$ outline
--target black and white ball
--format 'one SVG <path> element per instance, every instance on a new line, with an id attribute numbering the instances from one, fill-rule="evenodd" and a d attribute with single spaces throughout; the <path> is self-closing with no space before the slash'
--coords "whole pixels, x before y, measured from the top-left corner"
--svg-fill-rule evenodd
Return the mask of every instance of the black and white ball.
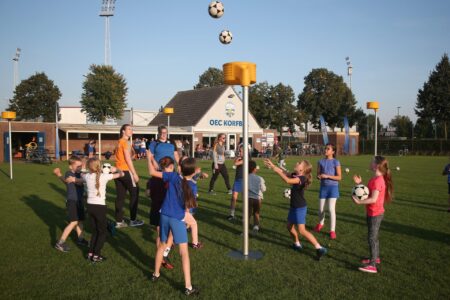
<path id="1" fill-rule="evenodd" d="M 345 168 L 345 172 L 348 174 L 350 171 L 350 169 L 349 168 Z"/>
<path id="2" fill-rule="evenodd" d="M 364 200 L 368 198 L 369 196 L 369 190 L 366 186 L 362 184 L 357 184 L 359 185 L 354 186 L 352 190 L 352 195 L 357 197 L 360 200 Z"/>
<path id="3" fill-rule="evenodd" d="M 283 196 L 286 198 L 290 199 L 291 195 L 291 190 L 290 188 L 286 188 L 283 193 Z"/>
<path id="4" fill-rule="evenodd" d="M 224 7 L 222 2 L 218 1 L 213 1 L 209 4 L 208 11 L 209 15 L 214 18 L 219 18 L 223 16 L 224 12 Z"/>
<path id="5" fill-rule="evenodd" d="M 232 34 L 229 30 L 223 30 L 219 35 L 219 39 L 222 44 L 230 44 L 232 40 L 233 39 Z"/>
<path id="6" fill-rule="evenodd" d="M 111 173 L 111 169 L 112 167 L 110 163 L 104 163 L 102 166 L 102 172 L 105 174 L 109 174 Z"/>

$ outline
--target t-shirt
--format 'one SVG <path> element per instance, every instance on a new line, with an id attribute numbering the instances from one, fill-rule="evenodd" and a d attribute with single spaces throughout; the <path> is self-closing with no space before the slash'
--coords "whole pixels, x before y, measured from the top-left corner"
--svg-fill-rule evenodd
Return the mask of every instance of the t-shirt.
<path id="1" fill-rule="evenodd" d="M 340 166 L 340 162 L 336 159 L 335 158 L 331 159 L 328 159 L 324 158 L 319 161 L 320 173 L 320 174 L 324 174 L 333 176 L 337 176 L 337 173 L 336 168 Z M 321 179 L 321 185 L 326 186 L 336 186 L 340 183 L 338 181 L 330 179 Z"/>
<path id="2" fill-rule="evenodd" d="M 86 182 L 87 190 L 87 203 L 97 205 L 106 205 L 105 201 L 106 197 L 106 186 L 108 181 L 113 179 L 113 174 L 108 174 L 100 173 L 99 184 L 99 188 L 97 192 L 96 185 L 96 179 L 97 173 L 89 173 L 84 175 L 84 181 Z M 99 190 L 100 194 L 101 195 L 97 195 L 98 192 Z"/>
<path id="3" fill-rule="evenodd" d="M 213 160 L 215 168 L 217 168 L 219 164 L 224 164 L 225 162 L 225 145 L 221 145 L 217 143 L 213 148 Z"/>
<path id="4" fill-rule="evenodd" d="M 183 220 L 185 216 L 185 208 L 182 190 L 181 183 L 182 178 L 178 173 L 174 172 L 163 172 L 163 181 L 169 184 L 164 201 L 161 208 L 161 214 L 180 220 Z"/>
<path id="5" fill-rule="evenodd" d="M 292 173 L 291 177 L 294 178 L 299 178 L 301 183 L 292 185 L 291 190 L 290 208 L 301 208 L 306 206 L 306 200 L 304 196 L 304 194 L 306 179 L 304 176 L 300 176 L 295 173 Z"/>
<path id="6" fill-rule="evenodd" d="M 448 179 L 448 181 L 449 185 L 450 183 L 450 164 L 447 164 L 445 168 L 444 169 L 444 174 L 446 171 Z"/>
<path id="7" fill-rule="evenodd" d="M 121 170 L 124 171 L 129 171 L 129 168 L 125 160 L 125 157 L 124 152 L 126 151 L 130 151 L 131 149 L 130 145 L 128 141 L 120 138 L 118 148 L 115 155 L 116 159 L 116 167 Z"/>
<path id="8" fill-rule="evenodd" d="M 175 146 L 171 143 L 168 141 L 162 142 L 164 141 L 157 140 L 159 141 L 154 141 L 150 143 L 149 148 L 150 152 L 154 155 L 154 158 L 157 163 L 164 157 L 171 157 L 174 161 L 175 159 L 174 154 L 175 150 Z"/>
<path id="9" fill-rule="evenodd" d="M 384 203 L 386 188 L 385 182 L 383 176 L 377 176 L 372 178 L 371 178 L 368 184 L 368 188 L 370 192 L 369 197 L 371 196 L 374 190 L 378 190 L 379 191 L 379 195 L 375 203 L 370 204 L 366 205 L 366 211 L 368 216 L 376 216 L 380 215 L 384 213 Z"/>
<path id="10" fill-rule="evenodd" d="M 82 185 L 78 185 L 75 183 L 68 183 L 66 184 L 67 188 L 67 201 L 82 201 L 83 198 L 84 188 Z M 82 178 L 80 173 L 75 173 L 69 170 L 65 174 L 64 178 L 66 179 L 69 177 L 74 177 L 78 179 Z"/>
<path id="11" fill-rule="evenodd" d="M 266 190 L 265 182 L 263 178 L 255 174 L 251 173 L 248 178 L 249 179 L 248 196 L 249 198 L 262 200 L 263 198 L 263 194 Z"/>

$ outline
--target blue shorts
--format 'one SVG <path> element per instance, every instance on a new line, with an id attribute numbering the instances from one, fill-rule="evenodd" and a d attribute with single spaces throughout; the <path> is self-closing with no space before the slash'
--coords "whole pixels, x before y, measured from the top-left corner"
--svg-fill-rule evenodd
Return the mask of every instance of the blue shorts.
<path id="1" fill-rule="evenodd" d="M 288 218 L 287 218 L 289 223 L 294 224 L 305 224 L 306 222 L 307 206 L 303 206 L 305 207 L 297 208 L 291 208 L 289 209 Z"/>
<path id="2" fill-rule="evenodd" d="M 167 242 L 168 236 L 171 230 L 173 235 L 175 245 L 176 244 L 188 243 L 188 238 L 187 234 L 186 223 L 180 220 L 161 214 L 160 217 L 160 239 L 163 243 Z"/>
<path id="3" fill-rule="evenodd" d="M 141 154 L 145 154 L 146 152 L 146 148 L 140 148 L 139 154 L 140 153 Z"/>
<path id="4" fill-rule="evenodd" d="M 243 185 L 242 179 L 236 179 L 234 182 L 233 186 L 232 191 L 235 192 L 241 193 L 242 191 L 242 183 Z"/>
<path id="5" fill-rule="evenodd" d="M 320 186 L 319 199 L 339 198 L 339 186 L 337 185 L 322 185 Z"/>

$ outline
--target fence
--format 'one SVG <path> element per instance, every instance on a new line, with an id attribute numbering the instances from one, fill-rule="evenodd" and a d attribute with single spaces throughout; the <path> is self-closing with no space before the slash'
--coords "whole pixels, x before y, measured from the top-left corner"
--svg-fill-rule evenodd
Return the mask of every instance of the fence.
<path id="1" fill-rule="evenodd" d="M 423 139 L 419 140 L 415 139 L 405 140 L 385 140 L 381 139 L 383 140 L 378 140 L 378 153 L 381 155 L 450 155 L 450 141 L 441 139 Z M 360 154 L 374 154 L 374 140 L 361 140 L 359 146 Z"/>

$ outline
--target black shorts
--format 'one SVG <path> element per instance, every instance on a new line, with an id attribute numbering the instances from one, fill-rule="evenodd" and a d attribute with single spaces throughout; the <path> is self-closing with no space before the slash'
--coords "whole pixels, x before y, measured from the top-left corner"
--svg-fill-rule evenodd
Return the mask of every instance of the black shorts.
<path id="1" fill-rule="evenodd" d="M 78 221 L 84 221 L 85 219 L 85 212 L 84 205 L 82 201 L 67 201 L 66 204 L 68 216 L 68 220 L 69 222 Z"/>
<path id="2" fill-rule="evenodd" d="M 158 211 L 151 210 L 150 213 L 150 224 L 156 226 L 160 226 L 160 212 Z"/>

